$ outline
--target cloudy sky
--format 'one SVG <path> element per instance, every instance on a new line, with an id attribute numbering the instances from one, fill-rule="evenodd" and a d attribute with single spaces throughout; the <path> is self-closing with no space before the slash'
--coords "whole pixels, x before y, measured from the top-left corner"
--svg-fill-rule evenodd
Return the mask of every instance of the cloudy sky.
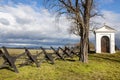
<path id="1" fill-rule="evenodd" d="M 69 34 L 68 30 L 70 25 L 70 21 L 69 21 L 63 16 L 60 18 L 59 23 L 56 23 L 55 14 L 44 8 L 42 0 L 0 0 L 0 46 L 15 47 L 37 47 L 41 46 L 46 47 L 52 46 L 56 47 L 59 46 L 63 46 L 67 44 L 73 44 L 79 41 L 79 37 L 75 36 L 76 35 Z M 101 18 L 100 16 L 91 19 L 100 24 L 98 27 L 102 26 L 105 22 L 108 26 L 115 28 L 117 30 L 116 35 L 117 41 L 115 42 L 118 42 L 120 38 L 119 34 L 120 32 L 119 25 L 120 27 L 120 19 L 119 21 L 120 15 L 120 0 L 99 0 L 98 4 L 98 8 L 100 12 L 104 17 L 105 18 Z M 92 33 L 90 33 L 91 39 L 92 40 L 94 40 L 94 37 Z"/>

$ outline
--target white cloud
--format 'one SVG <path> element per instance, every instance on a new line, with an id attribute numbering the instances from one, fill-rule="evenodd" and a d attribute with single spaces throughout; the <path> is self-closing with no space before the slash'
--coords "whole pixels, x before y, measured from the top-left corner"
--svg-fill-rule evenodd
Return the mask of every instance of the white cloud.
<path id="1" fill-rule="evenodd" d="M 59 40 L 62 40 L 67 39 L 71 39 L 76 38 L 75 36 L 71 35 L 69 35 L 68 31 L 67 31 L 69 27 L 70 23 L 64 16 L 60 18 L 60 20 L 59 24 L 56 24 L 55 18 L 55 14 L 51 14 L 45 9 L 37 9 L 37 11 L 32 8 L 32 7 L 28 5 L 24 5 L 20 4 L 13 7 L 14 6 L 3 5 L 5 6 L 0 7 L 1 11 L 0 12 L 0 42 L 3 42 L 4 44 L 4 40 L 7 39 L 6 42 L 8 42 L 10 44 L 9 42 L 11 42 L 10 39 L 12 39 L 12 43 L 15 42 L 15 43 L 18 42 L 18 41 L 15 41 L 19 39 L 19 43 L 17 43 L 18 45 L 21 41 L 21 46 L 25 41 L 27 44 L 26 39 L 29 41 L 29 44 L 34 42 L 36 42 L 32 40 L 39 40 L 38 43 L 41 42 L 42 45 L 42 42 L 46 41 L 46 43 L 49 42 L 49 45 L 52 40 L 56 43 L 56 44 L 61 42 L 61 43 L 63 42 Z M 71 41 L 69 40 L 65 42 L 63 43 L 66 44 L 67 44 Z M 13 45 L 15 45 L 14 43 Z M 8 23 L 10 24 L 7 24 Z M 2 47 L 2 44 L 1 45 Z"/>
<path id="2" fill-rule="evenodd" d="M 93 21 L 97 23 L 102 24 L 97 26 L 100 27 L 104 25 L 104 23 L 109 26 L 115 28 L 117 31 L 118 29 L 118 33 L 120 29 L 119 30 L 120 23 L 119 18 L 120 20 L 120 13 L 116 13 L 111 11 L 102 10 L 104 11 L 101 11 L 102 15 L 102 18 L 101 16 L 97 16 L 91 19 Z"/>
<path id="3" fill-rule="evenodd" d="M 31 7 L 32 6 L 20 4 L 15 6 L 11 6 L 5 5 L 0 7 L 0 44 L 1 46 L 5 45 L 10 46 L 14 46 L 14 45 L 19 47 L 22 46 L 39 46 L 45 46 L 52 45 L 57 46 L 75 42 L 76 40 L 77 42 L 79 38 L 78 38 L 74 35 L 70 35 L 67 30 L 68 30 L 70 23 L 64 16 L 60 18 L 59 24 L 56 23 L 55 18 L 55 14 L 52 13 L 52 14 L 47 11 L 49 10 L 43 9 L 36 8 L 38 9 L 36 10 Z M 120 20 L 119 22 L 120 15 L 119 13 L 115 13 L 111 11 L 107 11 L 103 10 L 102 13 L 104 16 L 104 18 L 98 16 L 92 19 L 94 21 L 98 23 L 100 23 L 101 24 L 97 26 L 100 27 L 105 23 L 109 26 L 115 28 L 117 31 L 116 35 L 120 40 L 120 35 L 119 37 L 120 31 L 119 27 L 120 25 Z"/>

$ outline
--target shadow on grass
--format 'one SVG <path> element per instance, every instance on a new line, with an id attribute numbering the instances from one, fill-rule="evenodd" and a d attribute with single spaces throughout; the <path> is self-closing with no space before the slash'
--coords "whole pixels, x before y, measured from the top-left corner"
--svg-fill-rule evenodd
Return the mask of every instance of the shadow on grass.
<path id="1" fill-rule="evenodd" d="M 75 62 L 77 60 L 70 59 L 66 59 L 66 61 Z"/>
<path id="2" fill-rule="evenodd" d="M 95 54 L 95 51 L 89 51 L 89 54 Z"/>
<path id="3" fill-rule="evenodd" d="M 114 62 L 116 62 L 120 63 L 120 60 L 114 59 L 111 58 L 113 57 L 106 57 L 98 56 L 94 56 L 92 57 L 101 58 L 107 60 Z"/>
<path id="4" fill-rule="evenodd" d="M 11 71 L 14 72 L 16 72 L 14 70 L 8 67 L 1 67 L 0 70 L 2 69 L 6 69 Z"/>

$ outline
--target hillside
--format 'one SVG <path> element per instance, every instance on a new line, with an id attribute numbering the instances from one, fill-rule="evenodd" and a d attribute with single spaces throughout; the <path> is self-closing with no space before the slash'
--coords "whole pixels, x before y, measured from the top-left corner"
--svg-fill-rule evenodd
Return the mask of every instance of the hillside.
<path id="1" fill-rule="evenodd" d="M 59 60 L 55 60 L 55 64 L 52 65 L 45 61 L 44 64 L 43 62 L 39 68 L 38 68 L 34 65 L 30 65 L 22 67 L 19 67 L 18 69 L 20 73 L 14 73 L 10 68 L 6 68 L 0 69 L 0 80 L 119 80 L 120 78 L 120 52 L 118 52 L 114 54 L 89 54 L 89 63 L 87 64 L 82 63 L 78 61 L 78 57 L 75 56 L 73 59 L 69 59 L 65 61 Z M 20 49 L 21 50 L 17 49 L 18 50 L 8 50 L 13 54 L 15 54 L 17 52 L 21 53 L 24 50 Z M 1 66 L 2 59 L 0 56 L 0 64 Z M 18 66 L 19 60 L 16 63 L 17 67 Z M 31 50 L 33 53 L 37 50 Z"/>

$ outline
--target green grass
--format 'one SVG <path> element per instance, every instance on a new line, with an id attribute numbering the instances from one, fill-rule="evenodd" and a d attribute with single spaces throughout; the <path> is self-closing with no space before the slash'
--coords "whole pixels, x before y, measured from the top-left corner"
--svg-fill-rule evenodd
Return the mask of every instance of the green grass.
<path id="1" fill-rule="evenodd" d="M 50 64 L 46 62 L 42 63 L 40 67 L 38 69 L 35 65 L 35 64 L 22 67 L 18 68 L 19 72 L 20 73 L 16 73 L 10 70 L 6 69 L 1 69 L 0 72 L 0 80 L 120 80 L 120 52 L 115 53 L 117 54 L 89 54 L 89 63 L 87 64 L 81 63 L 83 62 L 78 61 L 78 57 L 76 57 L 72 58 L 76 61 L 68 61 L 56 60 L 54 65 Z M 17 61 L 16 63 L 17 67 L 18 65 L 17 63 L 20 61 Z M 0 58 L 1 62 L 3 61 Z M 15 49 L 14 52 L 12 53 L 15 53 Z M 13 51 L 12 49 L 11 53 Z"/>

